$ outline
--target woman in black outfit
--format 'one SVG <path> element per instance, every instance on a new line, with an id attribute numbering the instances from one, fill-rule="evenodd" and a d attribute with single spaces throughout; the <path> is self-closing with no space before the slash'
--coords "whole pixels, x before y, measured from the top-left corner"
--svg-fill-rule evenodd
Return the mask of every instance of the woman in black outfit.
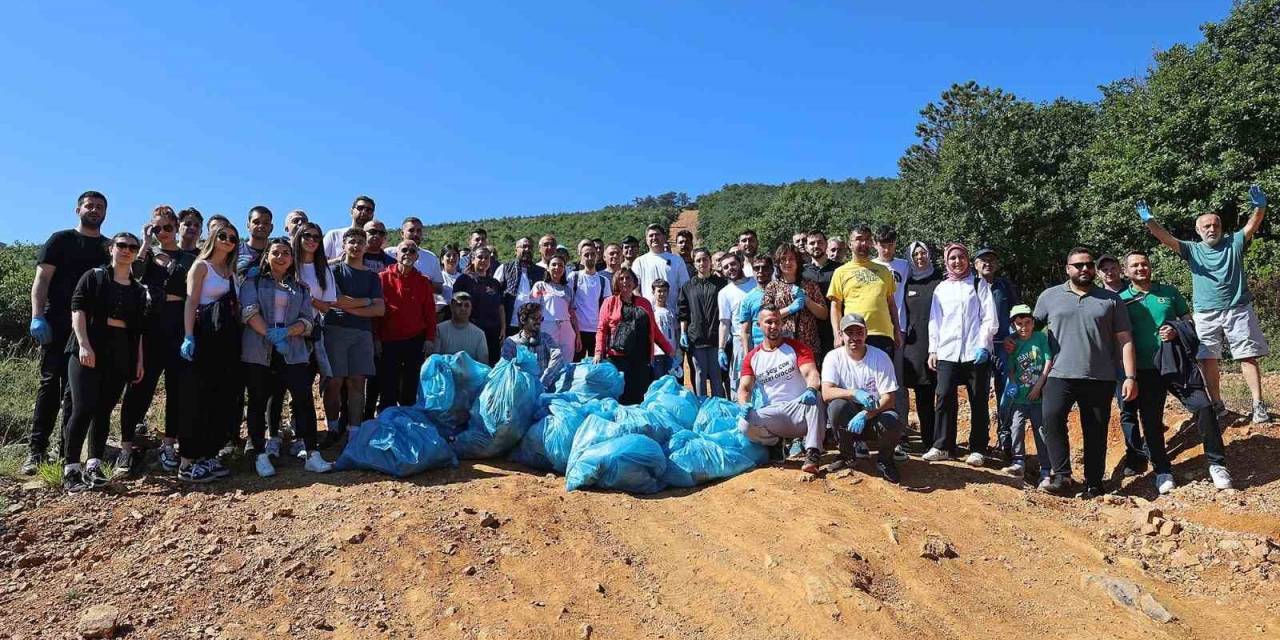
<path id="1" fill-rule="evenodd" d="M 161 465 L 168 471 L 176 471 L 178 464 L 176 452 L 177 425 L 191 419 L 183 393 L 189 364 L 180 357 L 179 349 L 183 336 L 183 310 L 185 306 L 187 274 L 195 259 L 195 254 L 180 249 L 178 242 L 178 219 L 172 208 L 167 205 L 155 207 L 149 223 L 143 227 L 143 247 L 134 268 L 151 301 L 144 323 L 144 376 L 141 381 L 126 387 L 121 414 L 121 450 L 115 465 L 116 475 L 126 475 L 133 471 L 140 462 L 134 442 L 136 430 L 144 421 L 152 403 L 161 374 L 165 377 L 165 413 L 164 434 L 160 454 Z M 161 245 L 158 250 L 150 244 L 153 239 Z"/>
<path id="2" fill-rule="evenodd" d="M 146 306 L 146 291 L 133 277 L 131 268 L 142 244 L 133 233 L 122 232 L 112 237 L 109 249 L 111 260 L 109 265 L 92 269 L 81 277 L 72 295 L 72 335 L 67 344 L 67 353 L 71 354 L 68 375 L 73 409 L 65 426 L 63 486 L 70 493 L 103 486 L 109 481 L 101 467 L 112 413 L 127 383 L 140 381 L 144 375 L 142 336 Z M 89 460 L 82 470 L 79 459 L 87 436 L 89 443 Z"/>
<path id="3" fill-rule="evenodd" d="M 934 289 L 944 276 L 934 266 L 930 249 L 925 243 L 917 241 L 909 244 L 907 253 L 910 271 L 905 287 L 906 325 L 903 329 L 904 337 L 904 384 L 914 391 L 917 415 L 921 436 L 926 448 L 933 442 L 935 414 L 935 376 L 928 366 L 929 348 L 928 325 Z"/>

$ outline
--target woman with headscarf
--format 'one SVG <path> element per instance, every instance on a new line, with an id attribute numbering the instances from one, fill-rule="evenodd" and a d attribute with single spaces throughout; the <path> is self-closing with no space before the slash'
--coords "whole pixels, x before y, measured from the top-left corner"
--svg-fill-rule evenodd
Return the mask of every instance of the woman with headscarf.
<path id="1" fill-rule="evenodd" d="M 934 265 L 932 252 L 926 243 L 917 241 L 908 244 L 907 253 L 910 270 L 905 285 L 904 302 L 906 321 L 903 329 L 904 385 L 914 391 L 916 410 L 922 441 L 926 447 L 932 447 L 934 436 L 935 408 L 934 400 L 935 388 L 935 376 L 929 365 L 929 319 L 935 288 L 944 277 Z M 905 415 L 906 411 L 904 407 L 899 410 Z"/>
<path id="2" fill-rule="evenodd" d="M 928 461 L 946 460 L 956 453 L 958 403 L 956 396 L 956 385 L 967 385 L 971 412 L 970 453 L 964 462 L 973 466 L 984 465 L 989 438 L 990 361 L 998 322 L 989 284 L 971 272 L 969 252 L 961 243 L 950 243 L 942 252 L 947 277 L 935 287 L 928 323 L 929 337 L 929 366 L 936 374 L 935 402 L 937 406 L 932 447 L 922 458 Z"/>

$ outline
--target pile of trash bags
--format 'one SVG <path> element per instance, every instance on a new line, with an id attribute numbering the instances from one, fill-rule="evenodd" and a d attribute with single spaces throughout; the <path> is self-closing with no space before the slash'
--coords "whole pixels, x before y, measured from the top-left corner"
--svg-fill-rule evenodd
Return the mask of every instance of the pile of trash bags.
<path id="1" fill-rule="evenodd" d="M 592 487 L 638 494 L 655 493 L 669 487 L 690 487 L 743 473 L 768 460 L 766 448 L 749 441 L 737 426 L 746 408 L 720 397 L 701 401 L 674 376 L 663 376 L 651 384 L 639 406 L 619 405 L 624 376 L 610 363 L 577 362 L 566 367 L 551 389 L 543 392 L 535 355 L 522 346 L 513 360 L 504 360 L 490 368 L 462 354 L 430 356 L 423 366 L 416 406 L 390 409 L 355 429 L 337 463 L 339 469 L 369 469 L 401 477 L 431 469 L 456 466 L 459 459 L 505 458 L 533 469 L 563 474 L 569 491 Z"/>

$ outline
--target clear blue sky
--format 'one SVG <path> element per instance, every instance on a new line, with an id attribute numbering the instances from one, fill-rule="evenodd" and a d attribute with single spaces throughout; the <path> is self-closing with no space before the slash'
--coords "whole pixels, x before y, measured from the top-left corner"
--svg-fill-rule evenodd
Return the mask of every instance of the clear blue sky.
<path id="1" fill-rule="evenodd" d="M 595 208 L 650 193 L 681 190 L 695 196 L 729 183 L 895 175 L 900 152 L 913 141 L 918 110 L 952 83 L 973 79 L 1031 99 L 1098 98 L 1097 85 L 1144 72 L 1155 51 L 1199 39 L 1198 25 L 1227 15 L 1228 0 L 1088 2 L 617 3 L 425 3 L 249 2 L 207 3 L 10 3 L 1 44 L 0 105 L 0 240 L 42 241 L 51 231 L 73 225 L 74 196 L 85 189 L 102 190 L 111 200 L 104 230 L 136 229 L 157 202 L 224 213 L 240 224 L 251 205 L 266 204 L 279 214 L 300 206 L 327 227 L 346 223 L 351 197 L 360 192 L 376 197 L 379 217 L 394 222 L 411 213 L 429 222 Z"/>

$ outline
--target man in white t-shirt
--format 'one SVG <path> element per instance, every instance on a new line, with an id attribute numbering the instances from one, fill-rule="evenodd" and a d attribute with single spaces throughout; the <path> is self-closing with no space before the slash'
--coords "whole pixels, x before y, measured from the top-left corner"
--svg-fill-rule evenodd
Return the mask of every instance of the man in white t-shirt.
<path id="1" fill-rule="evenodd" d="M 780 310 L 774 305 L 767 305 L 761 309 L 758 320 L 764 335 L 763 342 L 749 352 L 744 360 L 738 392 L 739 402 L 750 407 L 754 388 L 759 385 L 761 400 L 758 407 L 749 408 L 744 418 L 739 421 L 739 427 L 750 440 L 771 447 L 780 447 L 783 439 L 804 437 L 806 454 L 801 470 L 812 475 L 818 472 L 826 424 L 826 417 L 819 395 L 821 378 L 811 349 L 802 342 L 782 336 L 782 319 Z"/>
<path id="2" fill-rule="evenodd" d="M 649 252 L 636 258 L 630 268 L 636 275 L 640 285 L 640 294 L 652 303 L 656 305 L 656 297 L 653 291 L 653 283 L 658 280 L 666 281 L 671 291 L 678 291 L 690 278 L 683 258 L 664 251 L 667 241 L 666 231 L 659 223 L 647 226 L 645 238 L 649 248 Z M 678 311 L 675 296 L 668 296 L 666 307 L 674 314 Z"/>
<path id="3" fill-rule="evenodd" d="M 841 457 L 825 469 L 831 471 L 853 466 L 855 458 L 855 442 L 873 442 L 878 448 L 876 466 L 884 479 L 897 485 L 900 478 L 894 459 L 894 451 L 901 436 L 901 421 L 895 409 L 895 392 L 899 389 L 891 359 L 883 350 L 866 345 L 866 322 L 860 314 L 849 313 L 842 318 L 839 326 L 846 338 L 845 345 L 832 351 L 825 357 L 822 367 L 822 396 L 827 405 L 827 421 L 836 432 Z"/>
<path id="4" fill-rule="evenodd" d="M 743 264 L 741 258 L 737 253 L 732 252 L 724 255 L 720 261 L 721 271 L 728 282 L 717 294 L 719 317 L 719 349 L 718 360 L 720 368 L 728 373 L 730 391 L 737 389 L 742 359 L 747 352 L 737 340 L 731 340 L 731 336 L 735 336 L 733 320 L 743 299 L 758 285 L 756 281 L 743 275 Z"/>
<path id="5" fill-rule="evenodd" d="M 894 297 L 898 315 L 898 326 L 905 331 L 906 324 L 905 285 L 910 273 L 910 265 L 907 260 L 895 257 L 898 236 L 895 228 L 889 225 L 882 225 L 876 231 L 874 239 L 877 256 L 873 261 L 888 268 L 893 276 L 896 285 Z M 895 396 L 895 406 L 908 407 L 907 389 L 904 380 L 904 350 L 898 347 L 893 354 L 894 375 L 899 387 Z"/>
<path id="6" fill-rule="evenodd" d="M 374 219 L 375 209 L 375 204 L 372 198 L 366 195 L 360 195 L 355 198 L 350 211 L 351 221 L 350 227 L 344 228 L 334 228 L 325 233 L 323 243 L 325 254 L 331 265 L 344 261 L 345 249 L 343 245 L 343 234 L 349 229 L 363 229 L 365 224 Z"/>

